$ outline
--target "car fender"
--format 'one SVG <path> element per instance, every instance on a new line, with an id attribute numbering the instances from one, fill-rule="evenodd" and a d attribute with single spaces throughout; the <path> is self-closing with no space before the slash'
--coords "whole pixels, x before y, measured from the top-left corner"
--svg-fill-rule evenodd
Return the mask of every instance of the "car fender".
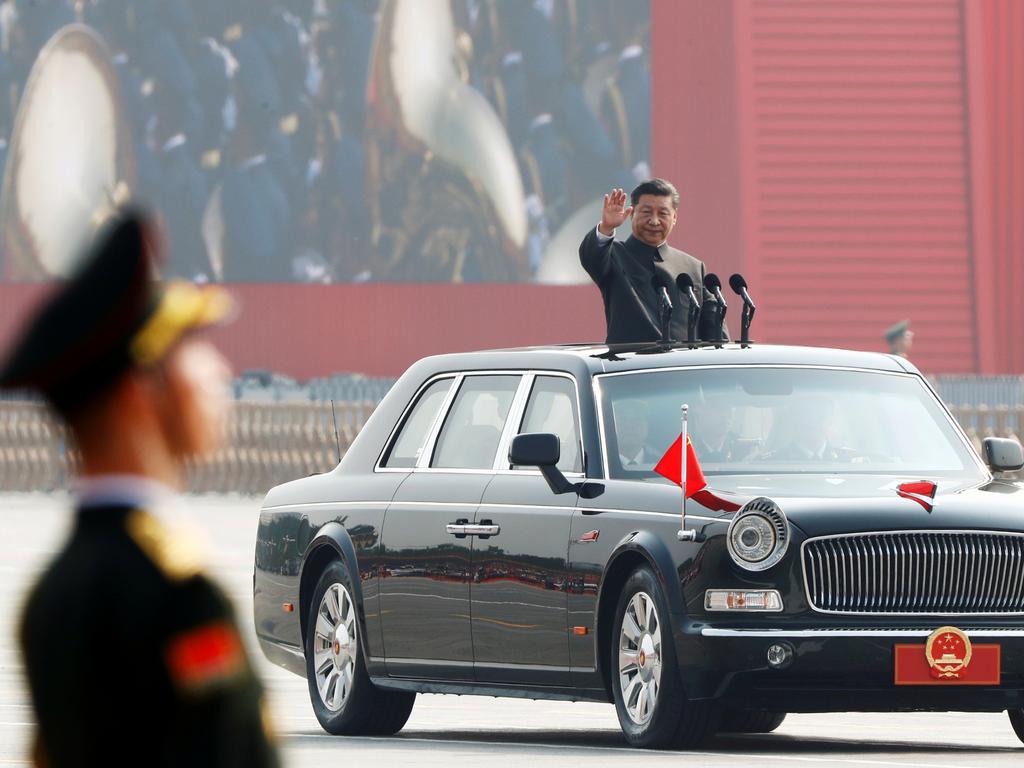
<path id="1" fill-rule="evenodd" d="M 342 524 L 334 520 L 324 525 L 310 542 L 303 556 L 299 575 L 300 597 L 302 588 L 306 583 L 306 568 L 311 561 L 321 563 L 320 558 L 314 555 L 323 548 L 329 548 L 348 572 L 353 599 L 357 607 L 357 619 L 362 637 L 368 637 L 363 614 L 363 598 L 355 548 L 348 532 Z M 304 648 L 306 639 L 307 609 L 303 606 L 300 612 L 300 625 Z M 309 588 L 314 589 L 320 573 L 310 574 Z"/>
<path id="2" fill-rule="evenodd" d="M 632 531 L 623 537 L 612 551 L 605 566 L 597 598 L 597 606 L 603 605 L 604 594 L 609 582 L 608 575 L 615 567 L 616 562 L 629 553 L 638 554 L 645 559 L 654 571 L 662 587 L 671 614 L 680 615 L 686 613 L 681 586 L 675 561 L 669 549 L 661 538 L 650 531 Z"/>

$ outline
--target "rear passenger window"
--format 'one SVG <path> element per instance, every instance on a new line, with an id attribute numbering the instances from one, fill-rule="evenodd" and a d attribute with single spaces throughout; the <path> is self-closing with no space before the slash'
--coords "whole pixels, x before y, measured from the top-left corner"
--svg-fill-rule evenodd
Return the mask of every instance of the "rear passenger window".
<path id="1" fill-rule="evenodd" d="M 464 380 L 443 425 L 431 465 L 436 468 L 492 469 L 503 429 L 520 380 L 519 375 L 496 375 L 492 376 L 468 376 Z"/>
<path id="2" fill-rule="evenodd" d="M 385 468 L 412 468 L 416 466 L 430 430 L 438 416 L 445 397 L 451 386 L 453 379 L 447 378 L 433 382 L 423 392 L 409 413 L 384 463 Z"/>
<path id="3" fill-rule="evenodd" d="M 547 376 L 536 376 L 519 433 L 554 433 L 560 440 L 560 459 L 557 467 L 564 472 L 582 472 L 582 458 L 575 386 L 573 381 L 565 377 Z"/>

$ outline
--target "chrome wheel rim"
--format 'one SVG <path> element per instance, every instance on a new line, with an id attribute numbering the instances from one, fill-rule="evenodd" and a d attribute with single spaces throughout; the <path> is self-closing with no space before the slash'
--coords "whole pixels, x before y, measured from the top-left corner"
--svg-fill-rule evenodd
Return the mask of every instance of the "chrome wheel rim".
<path id="1" fill-rule="evenodd" d="M 628 601 L 622 621 L 618 646 L 618 665 L 620 689 L 625 711 L 634 724 L 641 726 L 649 722 L 654 713 L 660 688 L 662 667 L 660 622 L 653 599 L 645 592 L 638 592 Z"/>
<path id="2" fill-rule="evenodd" d="M 332 712 L 340 711 L 344 706 L 350 694 L 354 678 L 355 662 L 358 644 L 354 605 L 348 592 L 342 584 L 332 584 L 325 592 L 318 607 L 313 641 L 313 649 L 315 682 L 322 702 Z"/>

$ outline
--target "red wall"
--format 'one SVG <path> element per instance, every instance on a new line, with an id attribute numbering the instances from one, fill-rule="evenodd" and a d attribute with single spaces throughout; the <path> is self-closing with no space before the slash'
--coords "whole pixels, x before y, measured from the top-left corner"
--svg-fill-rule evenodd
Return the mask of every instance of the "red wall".
<path id="1" fill-rule="evenodd" d="M 1018 0 L 965 1 L 965 33 L 970 106 L 970 138 L 972 221 L 974 244 L 975 298 L 978 317 L 980 371 L 985 372 L 1024 372 L 1024 181 L 1024 8 Z"/>
<path id="2" fill-rule="evenodd" d="M 703 258 L 713 272 L 742 268 L 759 302 L 755 338 L 767 341 L 884 350 L 882 330 L 898 319 L 909 317 L 916 332 L 912 359 L 927 372 L 1024 373 L 1024 48 L 1024 8 L 1018 0 L 830 0 L 784 3 L 767 0 L 653 0 L 654 169 L 684 189 L 683 209 L 673 242 Z"/>
<path id="3" fill-rule="evenodd" d="M 242 308 L 236 322 L 215 331 L 213 335 L 236 369 L 267 368 L 302 379 L 343 371 L 360 372 L 375 376 L 399 376 L 413 361 L 430 354 L 523 345 L 592 341 L 604 338 L 604 322 L 600 296 L 594 286 L 562 288 L 527 285 L 424 285 L 396 284 L 315 286 L 311 285 L 230 285 Z M 0 284 L 0 350 L 5 350 L 13 332 L 42 290 L 38 285 Z"/>

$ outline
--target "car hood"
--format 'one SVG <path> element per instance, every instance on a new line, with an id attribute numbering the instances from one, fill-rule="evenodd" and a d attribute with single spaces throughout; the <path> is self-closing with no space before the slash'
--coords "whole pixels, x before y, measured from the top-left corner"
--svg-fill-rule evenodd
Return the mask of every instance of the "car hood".
<path id="1" fill-rule="evenodd" d="M 791 522 L 809 537 L 846 532 L 942 529 L 1024 531 L 1024 486 L 1007 480 L 992 480 L 981 483 L 955 479 L 869 475 L 802 474 L 792 475 L 708 477 L 717 498 L 741 504 L 760 496 L 771 498 L 782 508 Z M 898 495 L 896 488 L 905 481 L 934 479 L 938 489 L 930 505 Z"/>

